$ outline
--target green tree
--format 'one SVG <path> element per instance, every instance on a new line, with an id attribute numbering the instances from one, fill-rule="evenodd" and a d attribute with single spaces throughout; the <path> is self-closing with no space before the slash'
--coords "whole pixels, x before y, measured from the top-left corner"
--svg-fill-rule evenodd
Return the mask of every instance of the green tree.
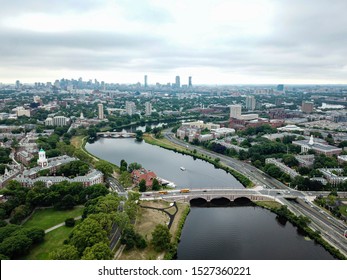
<path id="1" fill-rule="evenodd" d="M 107 244 L 109 243 L 106 231 L 102 229 L 101 225 L 96 221 L 94 219 L 86 218 L 84 221 L 75 227 L 70 236 L 69 244 L 75 246 L 80 255 L 82 254 L 87 247 L 91 247 L 99 242 L 103 242 Z"/>
<path id="2" fill-rule="evenodd" d="M 28 237 L 25 235 L 21 234 L 21 235 L 12 236 L 5 238 L 1 244 L 0 245 L 0 254 L 3 254 L 7 256 L 12 259 L 13 259 L 26 254 L 28 251 L 32 244 L 32 240 Z"/>
<path id="3" fill-rule="evenodd" d="M 18 224 L 22 221 L 28 216 L 29 216 L 32 211 L 32 209 L 27 205 L 21 205 L 17 207 L 12 211 L 11 216 L 10 223 Z"/>
<path id="4" fill-rule="evenodd" d="M 164 250 L 168 249 L 170 245 L 171 235 L 171 234 L 167 226 L 166 225 L 158 224 L 152 233 L 152 240 L 151 242 L 155 250 L 159 252 Z"/>
<path id="5" fill-rule="evenodd" d="M 70 194 L 66 194 L 57 204 L 56 202 L 55 208 L 61 210 L 66 210 L 73 209 L 73 208 L 76 204 L 75 198 Z"/>
<path id="6" fill-rule="evenodd" d="M 24 234 L 32 240 L 33 244 L 37 244 L 42 242 L 44 241 L 45 231 L 42 229 L 37 227 L 34 227 L 30 228 L 26 228 L 21 230 Z"/>
<path id="7" fill-rule="evenodd" d="M 89 199 L 93 199 L 98 197 L 107 195 L 109 192 L 107 188 L 104 184 L 95 184 L 91 186 L 90 186 L 85 189 L 85 195 L 87 195 Z"/>
<path id="8" fill-rule="evenodd" d="M 65 226 L 68 227 L 74 227 L 75 225 L 75 219 L 73 218 L 67 218 L 65 221 Z"/>
<path id="9" fill-rule="evenodd" d="M 152 190 L 157 191 L 160 189 L 160 185 L 157 179 L 155 177 L 152 182 Z"/>
<path id="10" fill-rule="evenodd" d="M 108 260 L 112 259 L 112 254 L 108 244 L 106 243 L 98 242 L 100 243 L 97 243 L 91 247 L 87 247 L 84 251 L 83 253 L 82 260 Z"/>
<path id="11" fill-rule="evenodd" d="M 143 132 L 140 130 L 136 130 L 136 141 L 141 142 L 143 141 Z"/>
<path id="12" fill-rule="evenodd" d="M 136 162 L 132 162 L 134 163 L 130 163 L 128 167 L 128 172 L 130 172 L 130 173 L 135 170 L 138 170 L 142 168 L 142 165 Z"/>
<path id="13" fill-rule="evenodd" d="M 280 169 L 281 168 L 279 168 L 273 164 L 266 164 L 264 168 L 265 172 L 270 175 L 270 176 L 275 178 L 279 178 L 281 177 L 283 173 Z"/>
<path id="14" fill-rule="evenodd" d="M 299 163 L 297 159 L 296 159 L 294 155 L 289 154 L 285 154 L 284 156 L 283 154 L 283 163 L 288 166 L 290 167 L 294 167 L 299 165 Z"/>
<path id="15" fill-rule="evenodd" d="M 132 181 L 131 174 L 129 172 L 125 171 L 123 172 L 121 172 L 121 174 L 119 178 L 119 182 L 123 185 L 123 187 L 127 188 L 131 186 L 132 185 Z"/>
<path id="16" fill-rule="evenodd" d="M 143 179 L 142 179 L 139 184 L 139 191 L 141 192 L 145 192 L 147 189 L 146 185 L 146 181 Z"/>
<path id="17" fill-rule="evenodd" d="M 123 158 L 120 162 L 120 172 L 128 171 L 127 170 L 128 168 L 128 164 L 127 163 Z"/>
<path id="18" fill-rule="evenodd" d="M 55 250 L 49 254 L 49 258 L 53 260 L 78 260 L 79 258 L 79 254 L 77 250 L 74 246 L 70 245 L 64 245 L 60 248 Z"/>
<path id="19" fill-rule="evenodd" d="M 106 176 L 110 176 L 113 172 L 113 166 L 109 163 L 105 161 L 99 161 L 95 164 L 95 168 L 100 171 L 104 173 Z"/>

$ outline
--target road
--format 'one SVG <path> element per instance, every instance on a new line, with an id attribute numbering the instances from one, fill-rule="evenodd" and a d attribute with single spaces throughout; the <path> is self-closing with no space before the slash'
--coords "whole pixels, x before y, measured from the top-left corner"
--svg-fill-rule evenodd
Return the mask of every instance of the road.
<path id="1" fill-rule="evenodd" d="M 273 178 L 267 174 L 260 170 L 249 164 L 230 157 L 207 150 L 199 146 L 195 146 L 187 143 L 176 138 L 173 133 L 167 132 L 163 134 L 165 138 L 174 143 L 192 151 L 195 149 L 200 153 L 216 158 L 216 157 L 220 158 L 220 162 L 225 164 L 249 178 L 255 185 L 260 185 L 265 188 L 280 189 L 290 189 L 286 185 Z"/>
<path id="2" fill-rule="evenodd" d="M 172 132 L 165 132 L 163 137 L 174 143 L 192 151 L 195 149 L 200 153 L 214 158 L 219 157 L 220 161 L 247 177 L 257 186 L 261 186 L 263 189 L 258 192 L 276 197 L 294 213 L 298 215 L 306 215 L 312 222 L 310 225 L 312 228 L 321 232 L 323 237 L 331 244 L 340 250 L 347 257 L 347 239 L 342 236 L 347 227 L 347 225 L 338 221 L 332 216 L 326 212 L 321 213 L 320 207 L 314 206 L 308 200 L 309 198 L 326 192 L 305 192 L 294 190 L 251 165 L 247 163 L 205 149 L 201 147 L 189 144 L 176 138 Z M 289 200 L 285 199 L 285 196 L 290 196 L 298 198 L 299 203 L 294 203 Z M 339 193 L 339 195 L 346 197 L 347 195 L 345 191 L 344 193 Z M 300 204 L 300 199 L 305 202 L 301 203 Z"/>

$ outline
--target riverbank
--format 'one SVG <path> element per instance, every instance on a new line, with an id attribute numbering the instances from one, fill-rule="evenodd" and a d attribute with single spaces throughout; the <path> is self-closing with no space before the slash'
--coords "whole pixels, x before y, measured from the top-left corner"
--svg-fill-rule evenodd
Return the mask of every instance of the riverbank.
<path id="1" fill-rule="evenodd" d="M 284 206 L 276 202 L 271 201 L 267 202 L 265 201 L 263 202 L 254 202 L 259 206 L 263 208 L 267 209 L 276 214 L 280 217 L 284 218 L 287 220 L 299 229 L 303 231 L 308 237 L 318 243 L 334 257 L 341 260 L 346 260 L 347 258 L 339 250 L 334 247 L 329 243 L 321 236 L 319 232 L 315 231 L 308 226 L 309 221 L 304 218 L 307 218 L 302 216 L 298 217 Z"/>
<path id="2" fill-rule="evenodd" d="M 140 202 L 142 206 L 157 208 L 158 210 L 147 208 L 140 208 L 135 225 L 135 230 L 145 238 L 148 244 L 147 248 L 143 249 L 132 249 L 128 251 L 123 251 L 121 255 L 117 258 L 123 260 L 138 260 L 171 259 L 176 254 L 177 246 L 186 217 L 188 215 L 190 207 L 187 203 L 177 203 L 178 210 L 174 209 L 174 207 L 170 208 L 170 202 L 162 201 L 142 201 Z M 174 219 L 171 225 L 170 232 L 172 236 L 171 242 L 172 246 L 168 252 L 156 252 L 153 248 L 150 243 L 152 237 L 151 234 L 157 224 L 167 224 L 169 221 L 169 216 L 159 209 L 166 208 L 167 211 L 172 214 L 176 212 Z"/>
<path id="3" fill-rule="evenodd" d="M 179 145 L 175 144 L 164 138 L 159 139 L 155 138 L 150 134 L 144 134 L 143 138 L 146 143 L 153 145 L 159 146 L 165 149 L 172 150 L 172 151 L 191 156 L 195 158 L 198 158 L 207 162 L 208 162 L 216 167 L 224 170 L 234 176 L 241 184 L 247 188 L 250 188 L 254 186 L 253 182 L 245 176 L 237 171 L 224 164 L 220 162 L 219 158 L 213 158 L 204 154 L 200 153 L 195 150 L 192 151 Z"/>
<path id="4" fill-rule="evenodd" d="M 75 148 L 75 152 L 76 156 L 82 160 L 85 160 L 94 166 L 98 162 L 106 162 L 111 165 L 113 166 L 115 174 L 113 175 L 118 176 L 120 172 L 119 167 L 113 163 L 103 160 L 88 152 L 85 148 L 85 146 L 87 142 L 87 136 L 73 136 L 70 141 L 71 145 Z"/>

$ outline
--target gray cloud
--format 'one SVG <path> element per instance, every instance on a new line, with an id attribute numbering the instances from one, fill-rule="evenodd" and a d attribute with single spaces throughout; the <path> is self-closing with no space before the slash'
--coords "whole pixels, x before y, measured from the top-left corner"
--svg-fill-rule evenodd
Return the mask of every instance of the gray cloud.
<path id="1" fill-rule="evenodd" d="M 318 0 L 301 1 L 297 0 L 274 1 L 275 9 L 269 33 L 250 36 L 235 36 L 230 26 L 226 25 L 217 30 L 211 40 L 207 35 L 204 43 L 183 47 L 183 43 L 170 41 L 170 34 L 160 37 L 145 29 L 141 32 L 131 33 L 126 30 L 110 32 L 93 31 L 49 33 L 10 29 L 0 25 L 1 42 L 0 49 L 0 57 L 3 67 L 23 67 L 36 71 L 43 69 L 104 70 L 123 69 L 127 71 L 161 72 L 172 71 L 178 68 L 211 67 L 223 73 L 236 73 L 252 77 L 279 77 L 297 79 L 318 79 L 346 80 L 347 52 L 347 18 L 345 14 L 347 4 L 345 0 L 324 1 Z M 43 1 L 26 1 L 12 0 L 0 14 L 12 12 L 16 15 L 29 11 L 40 11 L 50 13 L 65 12 L 69 10 L 80 11 L 91 9 L 102 2 L 90 1 Z M 147 1 L 139 1 L 136 5 L 123 0 L 119 2 L 128 20 L 165 26 L 166 23 L 172 23 L 173 19 L 170 12 L 154 6 Z M 14 8 L 23 2 L 18 11 Z"/>
<path id="2" fill-rule="evenodd" d="M 85 11 L 95 8 L 95 7 L 105 1 L 101 0 L 85 0 L 81 1 L 77 0 L 9 0 L 0 1 L 1 4 L 0 15 L 8 17 L 15 15 L 26 13 L 44 13 L 53 14 L 72 11 Z M 1 2 L 6 2 L 2 4 Z"/>

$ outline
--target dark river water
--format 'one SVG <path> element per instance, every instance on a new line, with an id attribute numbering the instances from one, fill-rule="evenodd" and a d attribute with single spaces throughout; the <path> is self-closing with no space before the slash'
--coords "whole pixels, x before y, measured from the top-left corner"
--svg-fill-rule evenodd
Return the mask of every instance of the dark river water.
<path id="1" fill-rule="evenodd" d="M 263 260 L 334 259 L 323 247 L 304 237 L 289 223 L 277 221 L 276 215 L 259 207 L 243 206 L 241 207 L 192 207 L 182 231 L 181 240 L 178 247 L 178 259 L 184 260 L 189 259 L 200 260 L 208 259 Z M 85 145 L 87 150 L 98 157 L 119 165 L 121 159 L 125 159 L 128 163 L 135 162 L 141 163 L 144 168 L 154 171 L 158 176 L 174 182 L 178 188 L 186 187 L 191 188 L 211 188 L 215 187 L 242 188 L 242 186 L 234 177 L 206 162 L 187 156 L 144 143 L 138 143 L 131 139 L 110 139 L 102 138 L 94 143 Z M 185 167 L 187 171 L 180 171 L 181 166 Z"/>

